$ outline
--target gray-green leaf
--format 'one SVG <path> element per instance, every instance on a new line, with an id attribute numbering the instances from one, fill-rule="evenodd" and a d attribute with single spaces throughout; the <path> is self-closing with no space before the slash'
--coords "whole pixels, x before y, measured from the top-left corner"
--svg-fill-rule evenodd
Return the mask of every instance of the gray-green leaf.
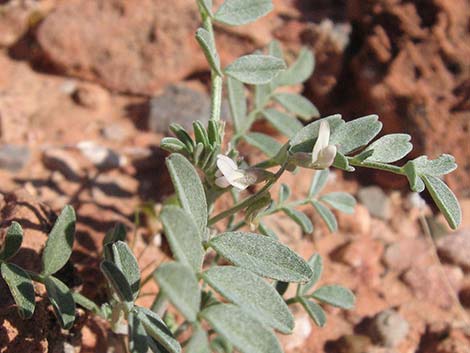
<path id="1" fill-rule="evenodd" d="M 365 160 L 380 162 L 385 163 L 391 163 L 399 160 L 406 156 L 412 149 L 412 145 L 410 142 L 411 136 L 407 134 L 392 134 L 383 136 L 373 143 L 366 148 L 367 151 L 373 151 L 371 155 L 367 158 Z"/>
<path id="2" fill-rule="evenodd" d="M 246 118 L 247 112 L 247 103 L 244 86 L 241 82 L 233 78 L 229 77 L 227 79 L 227 87 L 228 93 L 229 103 L 231 114 L 235 129 L 238 132 L 245 131 Z"/>
<path id="3" fill-rule="evenodd" d="M 200 270 L 204 256 L 204 251 L 201 242 L 201 236 L 200 236 L 196 225 L 193 220 L 187 212 L 179 207 L 175 206 L 165 206 L 160 216 L 165 232 L 166 237 L 168 241 L 173 254 L 177 260 L 193 269 L 196 273 Z"/>
<path id="4" fill-rule="evenodd" d="M 225 0 L 214 15 L 215 20 L 226 24 L 235 26 L 249 23 L 269 13 L 273 8 L 271 0 Z"/>
<path id="5" fill-rule="evenodd" d="M 272 331 L 266 328 L 238 307 L 232 304 L 219 304 L 210 307 L 201 312 L 201 316 L 211 324 L 215 331 L 229 341 L 243 353 L 282 353 L 282 350 L 276 337 Z"/>
<path id="6" fill-rule="evenodd" d="M 313 118 L 318 118 L 320 115 L 318 109 L 306 98 L 301 95 L 293 93 L 278 93 L 274 95 L 274 99 L 281 104 L 284 108 L 300 117 L 301 119 L 305 120 L 309 120 Z"/>
<path id="7" fill-rule="evenodd" d="M 379 133 L 382 128 L 382 123 L 378 119 L 378 115 L 369 115 L 348 122 L 333 132 L 329 143 L 339 145 L 338 151 L 345 155 L 361 147 L 366 145 Z"/>
<path id="8" fill-rule="evenodd" d="M 301 298 L 300 296 L 299 301 L 313 321 L 320 327 L 324 326 L 326 322 L 326 316 L 322 308 L 316 303 L 312 301 L 302 297 Z"/>
<path id="9" fill-rule="evenodd" d="M 2 249 L 0 251 L 0 261 L 9 259 L 17 253 L 21 246 L 23 238 L 23 232 L 22 228 L 20 224 L 14 221 L 7 230 Z"/>
<path id="10" fill-rule="evenodd" d="M 325 206 L 319 202 L 313 199 L 312 203 L 318 213 L 324 221 L 328 227 L 328 229 L 332 232 L 336 232 L 337 230 L 337 222 L 336 218 L 332 212 Z"/>
<path id="11" fill-rule="evenodd" d="M 312 180 L 308 195 L 310 198 L 314 197 L 323 189 L 326 184 L 328 180 L 329 173 L 329 169 L 324 169 L 322 170 L 316 171 Z"/>
<path id="12" fill-rule="evenodd" d="M 455 159 L 452 155 L 444 154 L 434 160 L 430 160 L 425 156 L 421 156 L 417 158 L 412 161 L 416 168 L 418 174 L 423 174 L 430 175 L 435 177 L 444 175 L 449 173 L 453 171 L 457 168 L 457 164 L 455 163 Z"/>
<path id="13" fill-rule="evenodd" d="M 312 74 L 314 70 L 315 61 L 311 50 L 305 47 L 301 49 L 301 50 L 295 62 L 284 72 L 276 80 L 280 86 L 281 85 L 286 86 L 298 84 L 305 82 Z"/>
<path id="14" fill-rule="evenodd" d="M 74 322 L 75 318 L 75 302 L 73 298 L 72 294 L 69 288 L 62 282 L 58 279 L 52 276 L 47 276 L 44 281 L 48 297 L 53 307 L 56 316 L 62 328 L 67 329 L 71 328 Z"/>
<path id="15" fill-rule="evenodd" d="M 279 132 L 280 132 L 288 137 L 291 137 L 299 131 L 303 126 L 296 118 L 291 116 L 272 108 L 261 111 L 263 115 Z"/>
<path id="16" fill-rule="evenodd" d="M 342 212 L 350 214 L 354 213 L 354 209 L 356 205 L 356 201 L 353 196 L 345 192 L 332 192 L 321 197 L 320 200 L 328 204 L 332 207 Z"/>
<path id="17" fill-rule="evenodd" d="M 329 285 L 321 287 L 312 293 L 312 297 L 320 301 L 331 305 L 337 307 L 345 309 L 352 309 L 355 304 L 355 297 L 353 293 L 348 289 L 338 285 Z"/>
<path id="18" fill-rule="evenodd" d="M 35 308 L 35 294 L 33 285 L 30 277 L 23 269 L 16 265 L 11 263 L 1 263 L 1 272 L 2 276 L 9 288 L 17 307 L 18 313 L 22 319 L 28 319 L 33 315 Z"/>
<path id="19" fill-rule="evenodd" d="M 207 204 L 204 189 L 202 183 L 196 170 L 186 158 L 179 154 L 172 154 L 167 158 L 166 163 L 179 200 L 184 210 L 190 214 L 198 227 L 200 234 L 204 234 L 207 223 Z"/>
<path id="20" fill-rule="evenodd" d="M 130 353 L 147 353 L 149 347 L 148 346 L 147 335 L 144 327 L 142 323 L 134 312 L 130 312 L 128 316 L 129 332 L 128 338 L 129 340 L 129 349 Z"/>
<path id="21" fill-rule="evenodd" d="M 191 322 L 196 321 L 201 301 L 201 294 L 196 276 L 188 266 L 175 262 L 162 264 L 155 272 L 154 276 L 160 287 L 160 288 L 178 310 Z"/>
<path id="22" fill-rule="evenodd" d="M 181 347 L 178 341 L 176 340 L 171 332 L 160 317 L 157 314 L 146 308 L 135 306 L 134 311 L 143 324 L 147 333 L 167 350 L 171 353 L 181 353 Z"/>
<path id="23" fill-rule="evenodd" d="M 274 239 L 256 234 L 243 232 L 228 232 L 220 235 L 211 240 L 210 245 L 215 249 L 217 253 L 224 257 L 235 265 L 245 268 L 261 276 L 287 282 L 306 282 L 311 278 L 312 272 L 309 266 L 301 257 L 284 245 Z"/>
<path id="24" fill-rule="evenodd" d="M 244 83 L 257 85 L 269 83 L 272 79 L 278 75 L 281 71 L 285 69 L 285 63 L 281 59 L 268 55 L 248 55 L 238 58 L 225 69 L 226 74 Z"/>
<path id="25" fill-rule="evenodd" d="M 203 28 L 199 28 L 196 32 L 196 39 L 201 47 L 206 58 L 212 70 L 214 70 L 219 76 L 223 76 L 220 67 L 220 61 L 212 37 L 208 31 Z"/>
<path id="26" fill-rule="evenodd" d="M 313 232 L 313 225 L 310 219 L 302 212 L 290 207 L 283 207 L 282 209 L 286 215 L 292 219 L 294 221 L 302 228 L 303 232 L 309 234 Z"/>
<path id="27" fill-rule="evenodd" d="M 309 259 L 308 263 L 312 269 L 313 275 L 312 277 L 306 284 L 300 285 L 299 293 L 304 294 L 308 292 L 317 283 L 321 276 L 323 271 L 323 261 L 320 255 L 319 254 L 315 254 Z"/>
<path id="28" fill-rule="evenodd" d="M 209 343 L 208 337 L 206 331 L 198 324 L 193 326 L 193 329 L 192 333 L 191 338 L 186 346 L 186 353 L 211 353 Z"/>
<path id="29" fill-rule="evenodd" d="M 452 229 L 456 229 L 461 223 L 462 213 L 457 199 L 453 193 L 447 185 L 443 181 L 436 177 L 429 175 L 423 175 L 422 178 L 426 186 L 434 201 L 441 211 L 445 217 L 449 225 Z"/>
<path id="30" fill-rule="evenodd" d="M 249 271 L 242 268 L 231 266 L 218 266 L 210 269 L 203 274 L 203 279 L 214 289 L 227 299 L 241 307 L 246 313 L 262 322 L 268 326 L 278 330 L 284 334 L 288 334 L 292 332 L 294 325 L 294 319 L 285 302 L 275 289 L 275 288 L 260 277 Z"/>
<path id="31" fill-rule="evenodd" d="M 265 134 L 254 132 L 243 135 L 243 139 L 251 145 L 259 149 L 263 152 L 269 157 L 272 158 L 276 156 L 283 146 L 279 142 L 271 137 Z"/>
<path id="32" fill-rule="evenodd" d="M 118 241 L 111 245 L 112 249 L 113 261 L 122 272 L 124 275 L 132 291 L 134 300 L 136 300 L 138 296 L 140 288 L 140 271 L 137 260 L 127 244 L 122 241 Z"/>
<path id="33" fill-rule="evenodd" d="M 47 276 L 53 274 L 62 268 L 67 262 L 72 252 L 72 249 L 74 238 L 76 217 L 74 209 L 70 206 L 65 206 L 55 223 L 50 233 L 49 233 L 45 248 L 42 256 L 43 270 L 43 274 Z"/>
<path id="34" fill-rule="evenodd" d="M 119 297 L 122 302 L 132 303 L 134 299 L 133 293 L 129 283 L 126 277 L 119 267 L 112 262 L 105 259 L 101 264 L 100 268 L 103 273 L 108 281 Z"/>
<path id="35" fill-rule="evenodd" d="M 340 114 L 335 114 L 313 122 L 305 126 L 300 130 L 292 137 L 290 141 L 291 146 L 291 152 L 311 152 L 313 148 L 315 142 L 318 137 L 319 129 L 321 121 L 328 121 L 332 133 L 343 126 L 345 123 Z"/>

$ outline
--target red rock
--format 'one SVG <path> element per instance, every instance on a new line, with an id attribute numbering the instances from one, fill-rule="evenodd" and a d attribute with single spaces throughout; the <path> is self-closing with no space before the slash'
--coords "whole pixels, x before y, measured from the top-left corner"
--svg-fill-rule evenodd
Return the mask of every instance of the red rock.
<path id="1" fill-rule="evenodd" d="M 470 162 L 468 155 L 470 148 L 468 134 L 470 122 L 468 100 L 468 77 L 470 70 L 470 41 L 468 41 L 468 14 L 470 10 L 470 3 L 465 1 L 436 1 L 428 2 L 424 5 L 418 2 L 399 2 L 395 0 L 356 1 L 348 1 L 349 17 L 356 25 L 357 33 L 364 33 L 361 46 L 353 59 L 353 75 L 347 78 L 352 82 L 350 99 L 353 113 L 360 114 L 378 113 L 384 124 L 384 131 L 388 133 L 401 131 L 411 134 L 416 148 L 411 158 L 423 153 L 433 158 L 444 152 L 455 155 L 459 168 L 445 178 L 458 193 L 470 190 L 470 179 L 468 173 Z M 376 173 L 376 181 L 384 185 L 388 180 L 396 184 L 397 178 L 383 173 Z M 398 179 L 405 185 L 406 179 Z"/>
<path id="2" fill-rule="evenodd" d="M 37 38 L 46 56 L 61 73 L 99 82 L 112 90 L 144 94 L 153 94 L 167 84 L 179 80 L 193 72 L 206 67 L 203 55 L 194 38 L 194 34 L 200 21 L 196 5 L 192 0 L 144 0 L 137 2 L 119 0 L 110 2 L 70 0 L 62 3 L 45 19 L 38 29 Z"/>

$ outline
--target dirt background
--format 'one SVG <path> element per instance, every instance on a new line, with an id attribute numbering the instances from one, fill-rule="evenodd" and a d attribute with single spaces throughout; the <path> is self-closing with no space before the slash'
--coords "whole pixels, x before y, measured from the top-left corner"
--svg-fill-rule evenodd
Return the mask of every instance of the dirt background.
<path id="1" fill-rule="evenodd" d="M 340 112 L 347 119 L 377 112 L 384 123 L 384 132 L 405 132 L 412 135 L 415 149 L 410 158 L 423 154 L 435 157 L 444 152 L 455 155 L 459 168 L 446 179 L 463 205 L 463 225 L 453 234 L 444 226 L 442 217 L 425 208 L 438 248 L 425 236 L 419 221 L 420 211 L 408 194 L 406 180 L 381 173 L 365 172 L 347 176 L 335 171 L 326 189 L 330 191 L 347 190 L 360 199 L 354 216 L 338 214 L 340 231 L 332 235 L 313 212 L 309 213 L 316 225 L 314 235 L 305 235 L 289 220 L 279 216 L 269 221 L 287 244 L 307 258 L 317 250 L 325 259 L 324 283 L 340 283 L 354 290 L 358 300 L 355 310 L 347 312 L 327 307 L 328 323 L 324 329 L 315 327 L 301 310 L 296 310 L 297 326 L 293 336 L 280 337 L 286 352 L 313 353 L 470 353 L 470 59 L 470 3 L 466 0 L 274 0 L 276 10 L 256 23 L 239 28 L 217 27 L 217 43 L 224 66 L 240 55 L 263 47 L 273 39 L 281 40 L 290 60 L 303 44 L 315 52 L 316 63 L 315 75 L 302 87 L 297 87 L 317 105 L 323 116 Z M 207 118 L 209 108 L 207 67 L 193 36 L 199 21 L 194 0 L 0 0 L 0 226 L 3 231 L 12 220 L 18 220 L 26 230 L 24 247 L 14 261 L 33 271 L 40 267 L 40 254 L 56 213 L 66 204 L 72 204 L 78 213 L 78 228 L 73 258 L 60 275 L 66 283 L 101 303 L 105 298 L 105 286 L 98 268 L 103 235 L 117 221 L 124 222 L 135 241 L 141 267 L 147 275 L 151 265 L 169 259 L 157 225 L 151 222 L 135 227 L 134 210 L 147 201 L 157 202 L 173 192 L 163 162 L 166 154 L 157 147 L 171 120 L 187 125 L 196 118 Z M 37 285 L 38 305 L 32 320 L 20 321 L 2 282 L 0 286 L 0 352 L 122 352 L 117 338 L 102 321 L 79 311 L 75 327 L 68 332 L 61 331 L 43 297 L 44 289 Z M 293 197 L 303 197 L 312 176 L 307 170 L 294 178 L 288 175 L 282 180 L 293 187 Z M 143 288 L 142 305 L 149 305 L 156 290 L 151 282 Z M 247 148 L 248 159 L 255 160 L 258 153 Z M 260 125 L 265 132 L 274 133 L 268 126 Z M 85 154 L 75 146 L 86 146 Z"/>

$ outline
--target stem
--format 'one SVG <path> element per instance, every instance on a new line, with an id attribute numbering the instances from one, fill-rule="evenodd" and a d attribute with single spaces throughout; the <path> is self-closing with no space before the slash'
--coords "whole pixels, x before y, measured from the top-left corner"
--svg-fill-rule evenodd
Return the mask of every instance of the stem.
<path id="1" fill-rule="evenodd" d="M 223 81 L 222 77 L 218 75 L 218 73 L 211 69 L 211 112 L 210 119 L 216 122 L 220 121 L 221 106 L 222 100 L 222 95 Z M 212 41 L 215 47 L 215 39 L 213 27 L 211 17 L 209 15 L 201 5 L 199 5 L 199 10 L 202 20 L 202 24 L 205 30 L 210 34 Z"/>
<path id="2" fill-rule="evenodd" d="M 360 162 L 351 157 L 347 157 L 348 160 L 350 165 L 355 166 L 368 168 L 381 170 L 390 172 L 395 174 L 402 175 L 406 175 L 402 167 L 377 162 L 365 161 Z"/>
<path id="3" fill-rule="evenodd" d="M 255 202 L 260 197 L 277 181 L 285 170 L 286 165 L 283 165 L 278 171 L 265 185 L 262 189 L 252 196 L 247 198 L 241 202 L 235 205 L 231 208 L 218 214 L 212 218 L 208 220 L 208 225 L 210 226 L 223 219 L 249 206 Z"/>
<path id="4" fill-rule="evenodd" d="M 291 298 L 285 301 L 287 305 L 291 305 L 297 303 L 298 301 L 298 297 L 295 297 Z"/>

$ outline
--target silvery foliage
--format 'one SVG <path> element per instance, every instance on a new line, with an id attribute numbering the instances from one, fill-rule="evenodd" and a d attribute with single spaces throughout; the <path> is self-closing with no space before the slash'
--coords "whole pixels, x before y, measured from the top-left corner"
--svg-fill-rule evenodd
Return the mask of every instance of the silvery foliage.
<path id="1" fill-rule="evenodd" d="M 225 68 L 221 67 L 215 44 L 212 21 L 228 25 L 243 25 L 267 14 L 272 8 L 272 0 L 227 0 L 214 12 L 211 0 L 197 0 L 204 25 L 195 34 L 211 68 L 213 90 L 211 119 L 206 127 L 199 120 L 193 123 L 194 138 L 179 125 L 171 125 L 174 137 L 163 138 L 162 147 L 172 153 L 166 161 L 176 195 L 167 202 L 158 216 L 174 259 L 159 266 L 149 278 L 142 280 L 137 260 L 126 243 L 126 230 L 121 224 L 109 231 L 103 241 L 103 259 L 101 269 L 109 285 L 110 297 L 108 302 L 99 306 L 79 293 L 70 290 L 57 273 L 68 261 L 72 251 L 75 227 L 75 212 L 70 206 L 65 207 L 51 231 L 42 256 L 43 271 L 37 274 L 23 269 L 11 262 L 22 244 L 23 232 L 19 223 L 13 222 L 7 231 L 0 255 L 1 273 L 17 305 L 19 315 L 26 320 L 35 313 L 35 292 L 32 281 L 43 283 L 60 325 L 67 330 L 74 324 L 76 304 L 108 320 L 116 333 L 127 333 L 128 348 L 131 353 L 159 352 L 186 353 L 233 352 L 252 353 L 283 352 L 275 333 L 291 334 L 295 324 L 289 305 L 299 304 L 319 327 L 324 326 L 327 320 L 322 305 L 330 305 L 345 309 L 353 309 L 355 299 L 352 291 L 335 284 L 317 286 L 323 270 L 322 258 L 316 253 L 307 261 L 279 241 L 277 236 L 263 219 L 281 211 L 299 225 L 304 233 L 312 233 L 314 227 L 309 217 L 297 207 L 310 205 L 332 232 L 337 231 L 337 221 L 331 209 L 347 213 L 354 212 L 355 198 L 344 192 L 323 193 L 329 178 L 329 169 L 316 170 L 306 199 L 292 201 L 289 185 L 282 184 L 274 201 L 269 190 L 284 172 L 310 165 L 299 162 L 298 155 L 311 153 L 319 134 L 321 121 L 327 121 L 330 131 L 329 142 L 338 150 L 332 166 L 351 173 L 357 167 L 379 169 L 406 176 L 413 191 L 422 192 L 426 188 L 453 229 L 462 221 L 458 201 L 441 178 L 456 168 L 454 158 L 448 154 L 431 161 L 424 155 L 399 166 L 392 164 L 404 158 L 411 150 L 410 136 L 405 134 L 386 135 L 374 140 L 382 128 L 377 116 L 371 115 L 345 122 L 339 114 L 309 122 L 320 114 L 313 104 L 301 95 L 279 90 L 285 86 L 300 84 L 310 77 L 314 68 L 314 56 L 304 47 L 291 65 L 287 66 L 279 42 L 273 41 L 265 53 L 256 53 L 239 58 Z M 225 78 L 234 131 L 227 155 L 236 160 L 238 155 L 237 145 L 243 141 L 262 151 L 268 158 L 256 166 L 258 175 L 263 175 L 265 184 L 258 192 L 240 200 L 241 194 L 230 187 L 222 188 L 214 184 L 218 176 L 217 162 L 224 140 L 224 125 L 219 118 L 222 83 Z M 151 308 L 136 305 L 142 284 L 153 277 L 160 289 Z M 284 145 L 266 134 L 251 131 L 252 124 L 262 118 L 290 140 Z M 220 213 L 212 215 L 214 202 L 227 191 L 231 193 L 235 205 Z M 165 310 L 168 301 L 185 320 L 178 326 L 172 314 Z M 222 219 L 228 219 L 223 232 L 217 235 L 213 225 Z M 296 286 L 295 296 L 285 298 L 289 286 Z M 190 329 L 190 338 L 182 343 L 177 338 Z M 274 174 L 265 170 L 278 167 Z M 248 167 L 241 162 L 240 171 Z"/>

